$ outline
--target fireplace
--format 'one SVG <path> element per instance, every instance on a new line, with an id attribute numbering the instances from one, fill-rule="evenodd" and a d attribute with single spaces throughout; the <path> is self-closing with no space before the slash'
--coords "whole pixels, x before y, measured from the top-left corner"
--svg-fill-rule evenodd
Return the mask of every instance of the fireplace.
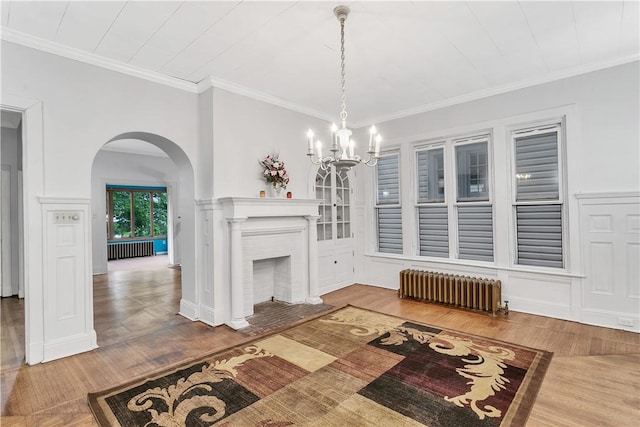
<path id="1" fill-rule="evenodd" d="M 317 212 L 319 200 L 268 198 L 270 199 L 240 198 L 220 198 L 229 228 L 228 238 L 231 272 L 231 308 L 227 323 L 236 330 L 249 325 L 244 318 L 253 314 L 253 305 L 265 299 L 265 294 L 271 291 L 259 287 L 261 283 L 255 283 L 256 279 L 266 281 L 266 285 L 272 289 L 274 299 L 290 303 L 322 303 L 318 293 L 317 250 L 316 223 L 318 216 Z"/>

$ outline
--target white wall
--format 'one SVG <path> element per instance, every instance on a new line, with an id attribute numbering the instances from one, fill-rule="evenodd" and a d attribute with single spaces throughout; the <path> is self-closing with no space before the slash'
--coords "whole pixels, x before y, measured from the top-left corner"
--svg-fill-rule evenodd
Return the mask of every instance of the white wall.
<path id="1" fill-rule="evenodd" d="M 106 184 L 114 184 L 148 186 L 161 186 L 168 187 L 172 204 L 173 197 L 177 197 L 177 190 L 178 174 L 174 162 L 167 157 L 161 157 L 101 150 L 96 156 L 92 171 L 92 198 L 91 203 L 93 232 L 92 237 L 93 275 L 107 273 L 107 234 L 99 231 L 105 230 L 106 194 Z"/>
<path id="2" fill-rule="evenodd" d="M 291 179 L 286 191 L 292 191 L 294 198 L 307 198 L 309 194 L 308 182 L 311 169 L 311 164 L 306 155 L 306 143 L 305 134 L 309 128 L 314 128 L 318 134 L 326 129 L 326 142 L 330 134 L 329 129 L 330 124 L 321 120 L 219 89 L 215 89 L 213 94 L 214 134 L 214 157 L 215 165 L 213 177 L 215 198 L 231 196 L 246 197 L 257 197 L 260 190 L 268 188 L 261 174 L 263 170 L 259 163 L 267 154 L 280 153 L 280 160 L 284 161 Z"/>
<path id="3" fill-rule="evenodd" d="M 625 197 L 625 204 L 634 203 L 638 214 L 637 194 L 640 189 L 639 80 L 639 63 L 635 62 L 619 66 L 383 123 L 378 126 L 386 141 L 385 147 L 399 149 L 401 156 L 401 184 L 402 188 L 404 255 L 394 256 L 375 254 L 375 230 L 373 212 L 373 170 L 362 176 L 358 186 L 364 191 L 356 193 L 359 215 L 365 219 L 365 232 L 358 241 L 357 281 L 392 288 L 398 288 L 398 272 L 405 268 L 430 268 L 452 273 L 477 275 L 503 280 L 503 299 L 509 299 L 511 309 L 579 321 L 587 319 L 582 300 L 591 290 L 585 289 L 584 244 L 581 240 L 580 216 L 577 196 L 582 193 L 602 193 L 602 198 L 611 195 Z M 416 256 L 415 205 L 415 190 L 413 186 L 413 143 L 429 139 L 486 130 L 492 133 L 494 191 L 494 263 L 467 262 L 460 260 L 443 261 Z M 513 221 L 511 213 L 510 162 L 508 129 L 509 125 L 565 116 L 566 120 L 566 187 L 567 223 L 564 237 L 568 255 L 566 271 L 552 272 L 526 268 L 513 264 Z M 622 316 L 634 319 L 630 330 L 640 330 L 640 311 L 626 308 L 632 299 L 638 307 L 636 284 L 630 283 L 629 299 L 618 303 L 619 310 L 608 310 L 609 320 L 600 325 L 625 328 L 617 319 Z M 637 240 L 637 232 L 630 226 L 630 237 Z M 637 215 L 630 220 L 637 221 Z"/>

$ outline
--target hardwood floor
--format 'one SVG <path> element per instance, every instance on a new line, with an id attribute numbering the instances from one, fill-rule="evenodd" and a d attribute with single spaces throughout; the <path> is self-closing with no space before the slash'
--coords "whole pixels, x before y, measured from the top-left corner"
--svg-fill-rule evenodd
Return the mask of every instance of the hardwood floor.
<path id="1" fill-rule="evenodd" d="M 180 270 L 150 268 L 141 270 L 122 268 L 94 278 L 94 302 L 95 324 L 100 348 L 90 352 L 34 366 L 21 365 L 24 355 L 17 349 L 23 337 L 19 300 L 10 298 L 1 300 L 2 342 L 0 377 L 0 426 L 96 426 L 86 402 L 87 393 L 115 386 L 132 378 L 253 339 L 224 326 L 215 328 L 177 316 L 180 297 Z M 323 296 L 325 303 L 336 306 L 350 304 L 442 327 L 449 328 L 552 351 L 554 356 L 526 426 L 637 426 L 640 419 L 640 335 L 510 311 L 508 318 L 496 318 L 443 306 L 398 299 L 394 291 L 361 285 L 355 285 Z"/>

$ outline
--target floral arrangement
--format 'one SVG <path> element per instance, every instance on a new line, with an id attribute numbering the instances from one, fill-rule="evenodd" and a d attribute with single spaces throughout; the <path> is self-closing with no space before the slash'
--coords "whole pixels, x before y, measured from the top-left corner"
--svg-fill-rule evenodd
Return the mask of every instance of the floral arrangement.
<path id="1" fill-rule="evenodd" d="M 286 188 L 286 186 L 289 182 L 289 176 L 285 168 L 284 162 L 280 161 L 277 154 L 273 155 L 267 155 L 264 160 L 260 161 L 260 164 L 264 167 L 263 176 L 268 184 L 269 182 L 275 189 Z"/>

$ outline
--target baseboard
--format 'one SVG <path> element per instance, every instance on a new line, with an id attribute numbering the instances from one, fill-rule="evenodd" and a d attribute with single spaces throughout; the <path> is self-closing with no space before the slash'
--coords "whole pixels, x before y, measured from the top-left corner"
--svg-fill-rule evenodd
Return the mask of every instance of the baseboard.
<path id="1" fill-rule="evenodd" d="M 26 363 L 30 365 L 34 365 L 42 362 L 44 358 L 44 344 L 41 340 L 37 342 L 31 342 L 27 344 L 27 348 L 25 349 L 26 357 Z"/>
<path id="2" fill-rule="evenodd" d="M 548 302 L 524 298 L 513 297 L 512 295 L 507 297 L 503 295 L 502 300 L 509 300 L 509 308 L 514 311 L 531 314 L 571 321 L 578 321 L 580 320 L 571 317 L 571 308 L 569 305 L 559 304 L 552 304 Z"/>
<path id="3" fill-rule="evenodd" d="M 92 330 L 88 333 L 67 337 L 52 341 L 43 345 L 43 357 L 42 362 L 46 362 L 77 354 L 93 350 L 93 349 L 98 348 L 95 330 Z"/>
<path id="4" fill-rule="evenodd" d="M 213 307 L 205 306 L 200 306 L 200 317 L 198 320 L 202 322 L 211 326 L 217 326 L 223 323 L 216 318 L 216 311 Z"/>
<path id="5" fill-rule="evenodd" d="M 581 321 L 586 324 L 633 332 L 640 333 L 640 316 L 636 313 L 626 313 L 612 312 L 597 310 L 593 310 L 583 309 L 581 313 Z"/>
<path id="6" fill-rule="evenodd" d="M 198 320 L 198 313 L 196 305 L 191 302 L 181 298 L 180 305 L 180 309 L 178 314 L 179 314 L 188 319 L 193 321 Z"/>
<path id="7" fill-rule="evenodd" d="M 342 289 L 354 284 L 355 283 L 337 283 L 339 284 L 334 284 L 327 286 L 323 286 L 319 287 L 318 294 L 320 296 L 324 295 L 328 293 Z"/>

